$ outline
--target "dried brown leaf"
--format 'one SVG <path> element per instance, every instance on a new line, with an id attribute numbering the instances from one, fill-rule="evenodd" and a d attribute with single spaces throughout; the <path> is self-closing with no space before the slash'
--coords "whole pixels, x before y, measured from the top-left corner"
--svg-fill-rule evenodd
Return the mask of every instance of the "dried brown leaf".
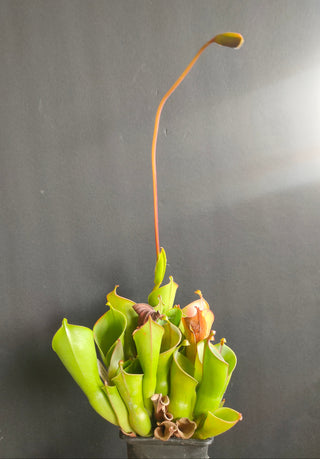
<path id="1" fill-rule="evenodd" d="M 178 429 L 175 423 L 171 421 L 162 421 L 164 422 L 158 423 L 158 427 L 154 430 L 154 437 L 163 441 L 167 441 L 177 430 Z"/>
<path id="2" fill-rule="evenodd" d="M 197 427 L 197 425 L 193 420 L 192 422 L 189 418 L 183 417 L 185 418 L 181 418 L 176 421 L 177 431 L 173 434 L 177 437 L 184 439 L 188 439 L 192 437 Z"/>
<path id="3" fill-rule="evenodd" d="M 139 315 L 138 320 L 138 327 L 142 326 L 147 322 L 149 317 L 150 317 L 155 321 L 160 317 L 160 313 L 157 311 L 155 311 L 153 307 L 148 304 L 142 303 L 137 303 L 132 306 L 136 313 Z"/>

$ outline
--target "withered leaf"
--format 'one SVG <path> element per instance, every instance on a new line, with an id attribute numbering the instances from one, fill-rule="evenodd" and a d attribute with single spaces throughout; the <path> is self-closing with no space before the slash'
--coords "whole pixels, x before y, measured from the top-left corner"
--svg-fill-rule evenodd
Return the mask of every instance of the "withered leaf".
<path id="1" fill-rule="evenodd" d="M 142 303 L 137 303 L 132 306 L 136 313 L 139 315 L 138 320 L 138 327 L 139 327 L 143 326 L 148 320 L 150 316 L 155 322 L 160 316 L 160 314 L 157 310 L 156 312 L 153 307 L 148 304 Z"/>
<path id="2" fill-rule="evenodd" d="M 172 421 L 173 417 L 173 415 L 172 414 L 168 412 L 169 398 L 167 395 L 163 396 L 162 394 L 154 394 L 151 398 L 152 403 L 153 401 L 154 409 L 154 415 L 155 419 L 158 423 L 164 421 Z"/>
<path id="3" fill-rule="evenodd" d="M 178 429 L 178 428 L 174 422 L 170 421 L 164 421 L 158 424 L 158 426 L 154 431 L 154 437 L 163 441 L 167 441 Z"/>
<path id="4" fill-rule="evenodd" d="M 177 429 L 177 431 L 173 434 L 177 437 L 184 439 L 188 439 L 192 437 L 197 427 L 197 426 L 196 422 L 192 421 L 188 418 L 184 417 L 185 418 L 181 418 L 176 421 Z"/>

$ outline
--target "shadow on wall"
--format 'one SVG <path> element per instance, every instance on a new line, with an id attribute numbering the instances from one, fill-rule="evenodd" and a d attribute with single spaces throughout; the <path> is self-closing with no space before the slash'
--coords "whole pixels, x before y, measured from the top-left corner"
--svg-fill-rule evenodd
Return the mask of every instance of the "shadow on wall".
<path id="1" fill-rule="evenodd" d="M 233 457 L 236 443 L 239 457 L 258 458 L 260 450 L 267 457 L 317 457 L 318 445 L 317 420 L 318 416 L 314 407 L 319 400 L 318 373 L 314 366 L 318 353 L 315 344 L 318 340 L 319 280 L 319 265 L 320 253 L 318 229 L 320 225 L 319 204 L 319 189 L 318 182 L 304 186 L 293 186 L 280 191 L 270 192 L 258 198 L 214 210 L 204 209 L 196 215 L 180 215 L 162 232 L 170 242 L 175 238 L 184 241 L 184 248 L 170 243 L 171 247 L 166 247 L 169 260 L 178 260 L 181 265 L 173 271 L 182 273 L 179 282 L 181 291 L 189 293 L 199 287 L 215 312 L 214 328 L 217 332 L 216 340 L 224 336 L 238 356 L 238 365 L 233 378 L 233 384 L 226 394 L 226 407 L 230 404 L 243 413 L 243 420 L 232 433 L 219 437 L 212 448 L 213 457 Z M 308 437 L 308 447 L 303 441 Z M 290 432 L 283 437 L 283 430 Z"/>

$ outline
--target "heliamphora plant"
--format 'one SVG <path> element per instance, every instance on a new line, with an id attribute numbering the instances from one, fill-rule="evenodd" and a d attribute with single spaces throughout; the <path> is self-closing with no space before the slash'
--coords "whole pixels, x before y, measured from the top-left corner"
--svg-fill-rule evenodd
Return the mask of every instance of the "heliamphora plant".
<path id="1" fill-rule="evenodd" d="M 204 439 L 221 434 L 235 425 L 242 417 L 239 412 L 224 406 L 224 396 L 237 361 L 234 353 L 223 338 L 214 345 L 214 333 L 211 329 L 215 316 L 199 290 L 195 292 L 200 298 L 182 308 L 174 303 L 178 285 L 169 276 L 169 282 L 163 286 L 167 263 L 166 253 L 159 243 L 156 167 L 156 146 L 160 116 L 164 103 L 188 73 L 204 49 L 212 42 L 233 48 L 241 47 L 243 36 L 233 33 L 219 34 L 203 46 L 177 81 L 163 98 L 157 111 L 152 148 L 152 159 L 156 250 L 157 256 L 154 279 L 154 286 L 147 299 L 147 303 L 136 303 L 117 294 L 117 286 L 107 296 L 108 311 L 97 321 L 92 330 L 82 326 L 72 325 L 65 319 L 53 338 L 52 346 L 66 368 L 86 395 L 92 407 L 104 418 L 113 424 L 118 425 L 123 433 L 132 436 L 153 436 L 162 440 L 172 437 Z"/>
<path id="2" fill-rule="evenodd" d="M 123 432 L 129 435 L 152 436 L 165 440 L 172 436 L 203 439 L 220 434 L 229 429 L 241 419 L 241 414 L 230 408 L 223 407 L 223 397 L 236 364 L 236 356 L 223 339 L 217 344 L 213 343 L 214 335 L 211 330 L 214 317 L 201 293 L 196 291 L 200 298 L 182 309 L 174 303 L 177 285 L 171 276 L 169 283 L 162 286 L 166 265 L 166 252 L 162 248 L 156 263 L 154 287 L 148 298 L 148 304 L 136 303 L 117 294 L 117 287 L 107 295 L 108 311 L 94 324 L 93 331 L 88 328 L 70 324 L 64 318 L 62 326 L 54 336 L 52 345 L 67 369 L 84 392 L 93 408 L 108 421 L 119 426 Z M 100 355 L 97 361 L 95 343 Z"/>

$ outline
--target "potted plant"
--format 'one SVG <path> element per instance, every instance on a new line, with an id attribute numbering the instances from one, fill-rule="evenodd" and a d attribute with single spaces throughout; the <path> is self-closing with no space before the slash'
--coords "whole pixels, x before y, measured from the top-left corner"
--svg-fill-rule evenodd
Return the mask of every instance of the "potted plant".
<path id="1" fill-rule="evenodd" d="M 214 319 L 214 315 L 200 290 L 195 292 L 199 297 L 190 304 L 181 308 L 175 304 L 175 297 L 178 286 L 170 275 L 168 284 L 163 285 L 167 262 L 165 250 L 160 248 L 159 235 L 156 160 L 156 146 L 161 112 L 165 102 L 191 69 L 201 54 L 212 42 L 233 48 L 239 48 L 243 42 L 242 35 L 234 33 L 218 34 L 202 47 L 176 82 L 163 98 L 157 110 L 152 147 L 152 160 L 155 236 L 157 254 L 153 288 L 143 304 L 118 296 L 117 286 L 107 296 L 108 309 L 96 323 L 92 330 L 82 326 L 72 325 L 64 318 L 61 327 L 53 337 L 52 346 L 66 368 L 87 397 L 92 407 L 106 420 L 119 426 L 122 437 L 127 439 L 128 457 L 146 458 L 161 457 L 207 457 L 208 446 L 214 437 L 228 430 L 242 419 L 242 415 L 233 409 L 225 406 L 223 397 L 237 362 L 236 356 L 223 338 L 215 344 L 214 339 L 215 332 L 211 330 Z"/>

